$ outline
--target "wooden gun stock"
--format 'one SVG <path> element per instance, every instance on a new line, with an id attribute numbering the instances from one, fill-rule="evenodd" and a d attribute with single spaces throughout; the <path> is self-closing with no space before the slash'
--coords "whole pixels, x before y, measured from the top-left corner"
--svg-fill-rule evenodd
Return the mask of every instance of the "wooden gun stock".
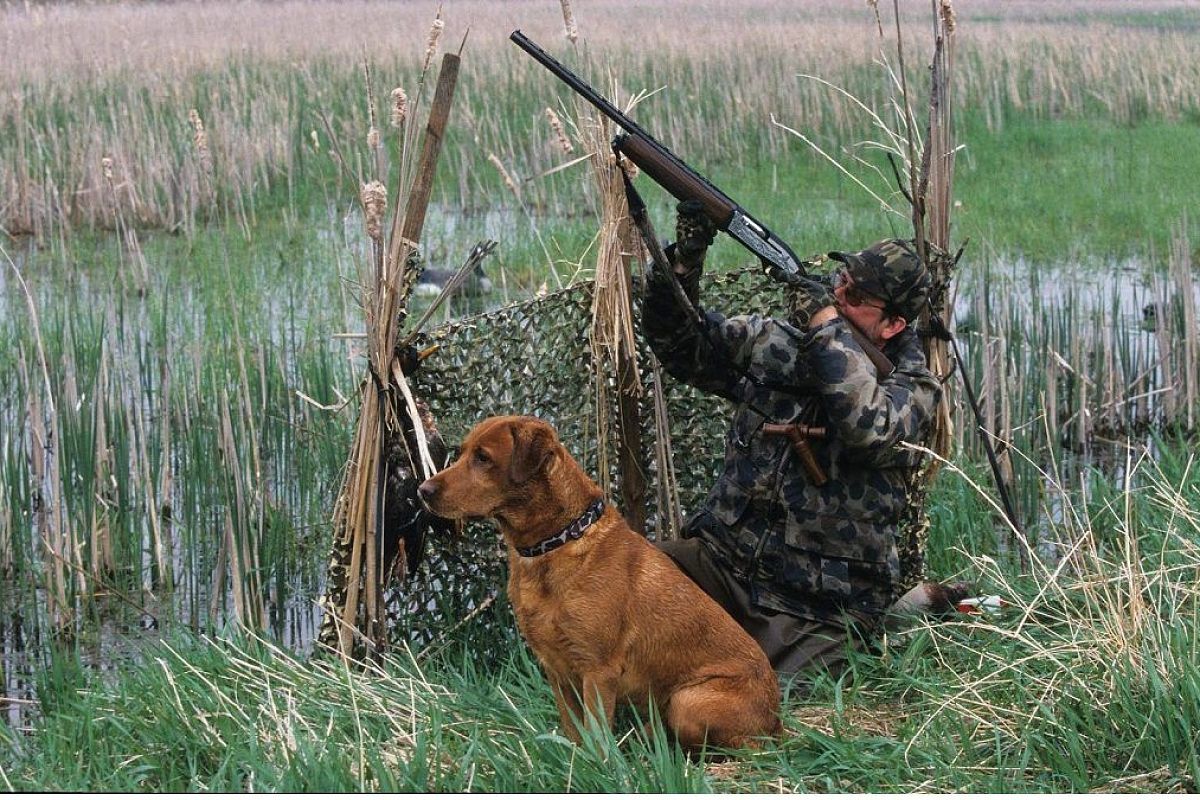
<path id="1" fill-rule="evenodd" d="M 616 138 L 614 148 L 631 161 L 644 173 L 677 199 L 693 199 L 700 202 L 706 214 L 721 231 L 727 229 L 737 207 L 728 197 L 717 191 L 706 181 L 678 168 L 676 160 L 663 153 L 661 149 L 650 144 L 643 136 L 623 134 Z"/>

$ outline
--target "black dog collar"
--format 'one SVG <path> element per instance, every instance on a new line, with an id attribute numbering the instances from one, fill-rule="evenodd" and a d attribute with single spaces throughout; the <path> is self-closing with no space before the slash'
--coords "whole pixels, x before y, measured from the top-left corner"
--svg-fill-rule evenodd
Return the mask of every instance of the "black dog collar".
<path id="1" fill-rule="evenodd" d="M 603 498 L 599 498 L 587 507 L 581 516 L 577 518 L 557 534 L 527 548 L 517 548 L 517 552 L 524 557 L 533 557 L 545 554 L 573 540 L 581 538 L 588 527 L 598 521 L 604 512 L 606 504 Z"/>

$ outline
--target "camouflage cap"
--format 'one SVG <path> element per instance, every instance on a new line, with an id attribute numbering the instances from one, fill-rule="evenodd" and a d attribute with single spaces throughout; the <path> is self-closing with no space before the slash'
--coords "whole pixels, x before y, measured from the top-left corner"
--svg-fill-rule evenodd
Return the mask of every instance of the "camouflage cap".
<path id="1" fill-rule="evenodd" d="M 911 242 L 899 239 L 886 239 L 858 252 L 829 252 L 828 257 L 844 263 L 854 284 L 865 293 L 883 300 L 888 313 L 913 321 L 925 307 L 931 286 L 931 275 L 916 253 Z"/>

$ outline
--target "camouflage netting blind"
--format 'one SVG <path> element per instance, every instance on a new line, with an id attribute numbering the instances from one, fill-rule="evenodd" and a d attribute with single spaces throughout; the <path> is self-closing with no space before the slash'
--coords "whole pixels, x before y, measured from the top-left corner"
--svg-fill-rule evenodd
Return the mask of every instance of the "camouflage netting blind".
<path id="1" fill-rule="evenodd" d="M 605 419 L 598 419 L 597 378 L 590 342 L 592 283 L 581 283 L 562 291 L 486 314 L 454 321 L 421 337 L 417 347 L 440 346 L 411 379 L 414 392 L 428 402 L 446 443 L 454 448 L 477 421 L 496 414 L 526 414 L 540 417 L 555 425 L 563 442 L 587 472 L 607 487 L 610 498 L 629 516 L 617 489 L 621 485 L 617 452 L 598 453 L 597 441 L 615 451 L 619 437 L 615 410 L 604 409 Z M 473 613 L 504 593 L 504 548 L 492 525 L 469 525 L 462 540 L 430 542 L 425 564 L 404 585 L 390 587 L 387 602 L 392 641 L 406 640 L 418 650 L 469 618 L 486 630 L 496 624 L 491 608 L 481 615 Z M 699 505 L 713 482 L 724 451 L 724 436 L 733 409 L 723 400 L 704 395 L 666 376 L 662 383 L 668 408 L 670 444 L 681 509 L 684 515 Z M 638 354 L 643 391 L 637 402 L 641 426 L 637 459 L 644 469 L 646 534 L 653 539 L 676 528 L 658 490 L 663 483 L 656 452 L 652 356 L 639 335 Z M 706 307 L 729 313 L 781 311 L 779 287 L 757 270 L 747 270 L 707 277 L 701 294 Z M 615 380 L 606 369 L 609 395 L 616 396 Z M 607 485 L 597 473 L 601 462 L 607 466 Z M 610 435 L 598 436 L 597 425 L 606 425 Z M 635 301 L 635 315 L 640 318 L 640 305 Z"/>

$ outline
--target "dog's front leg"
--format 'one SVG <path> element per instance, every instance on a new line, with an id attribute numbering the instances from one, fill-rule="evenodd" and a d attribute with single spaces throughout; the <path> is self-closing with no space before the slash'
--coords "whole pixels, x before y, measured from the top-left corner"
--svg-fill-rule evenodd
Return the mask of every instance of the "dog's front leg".
<path id="1" fill-rule="evenodd" d="M 583 720 L 583 710 L 580 700 L 579 687 L 561 679 L 556 676 L 551 676 L 550 681 L 553 693 L 560 717 L 560 722 L 566 736 L 578 745 L 581 741 L 578 725 Z"/>
<path id="2" fill-rule="evenodd" d="M 615 677 L 602 673 L 595 672 L 584 675 L 582 685 L 584 705 L 589 716 L 596 724 L 611 728 L 615 711 L 617 681 Z"/>

